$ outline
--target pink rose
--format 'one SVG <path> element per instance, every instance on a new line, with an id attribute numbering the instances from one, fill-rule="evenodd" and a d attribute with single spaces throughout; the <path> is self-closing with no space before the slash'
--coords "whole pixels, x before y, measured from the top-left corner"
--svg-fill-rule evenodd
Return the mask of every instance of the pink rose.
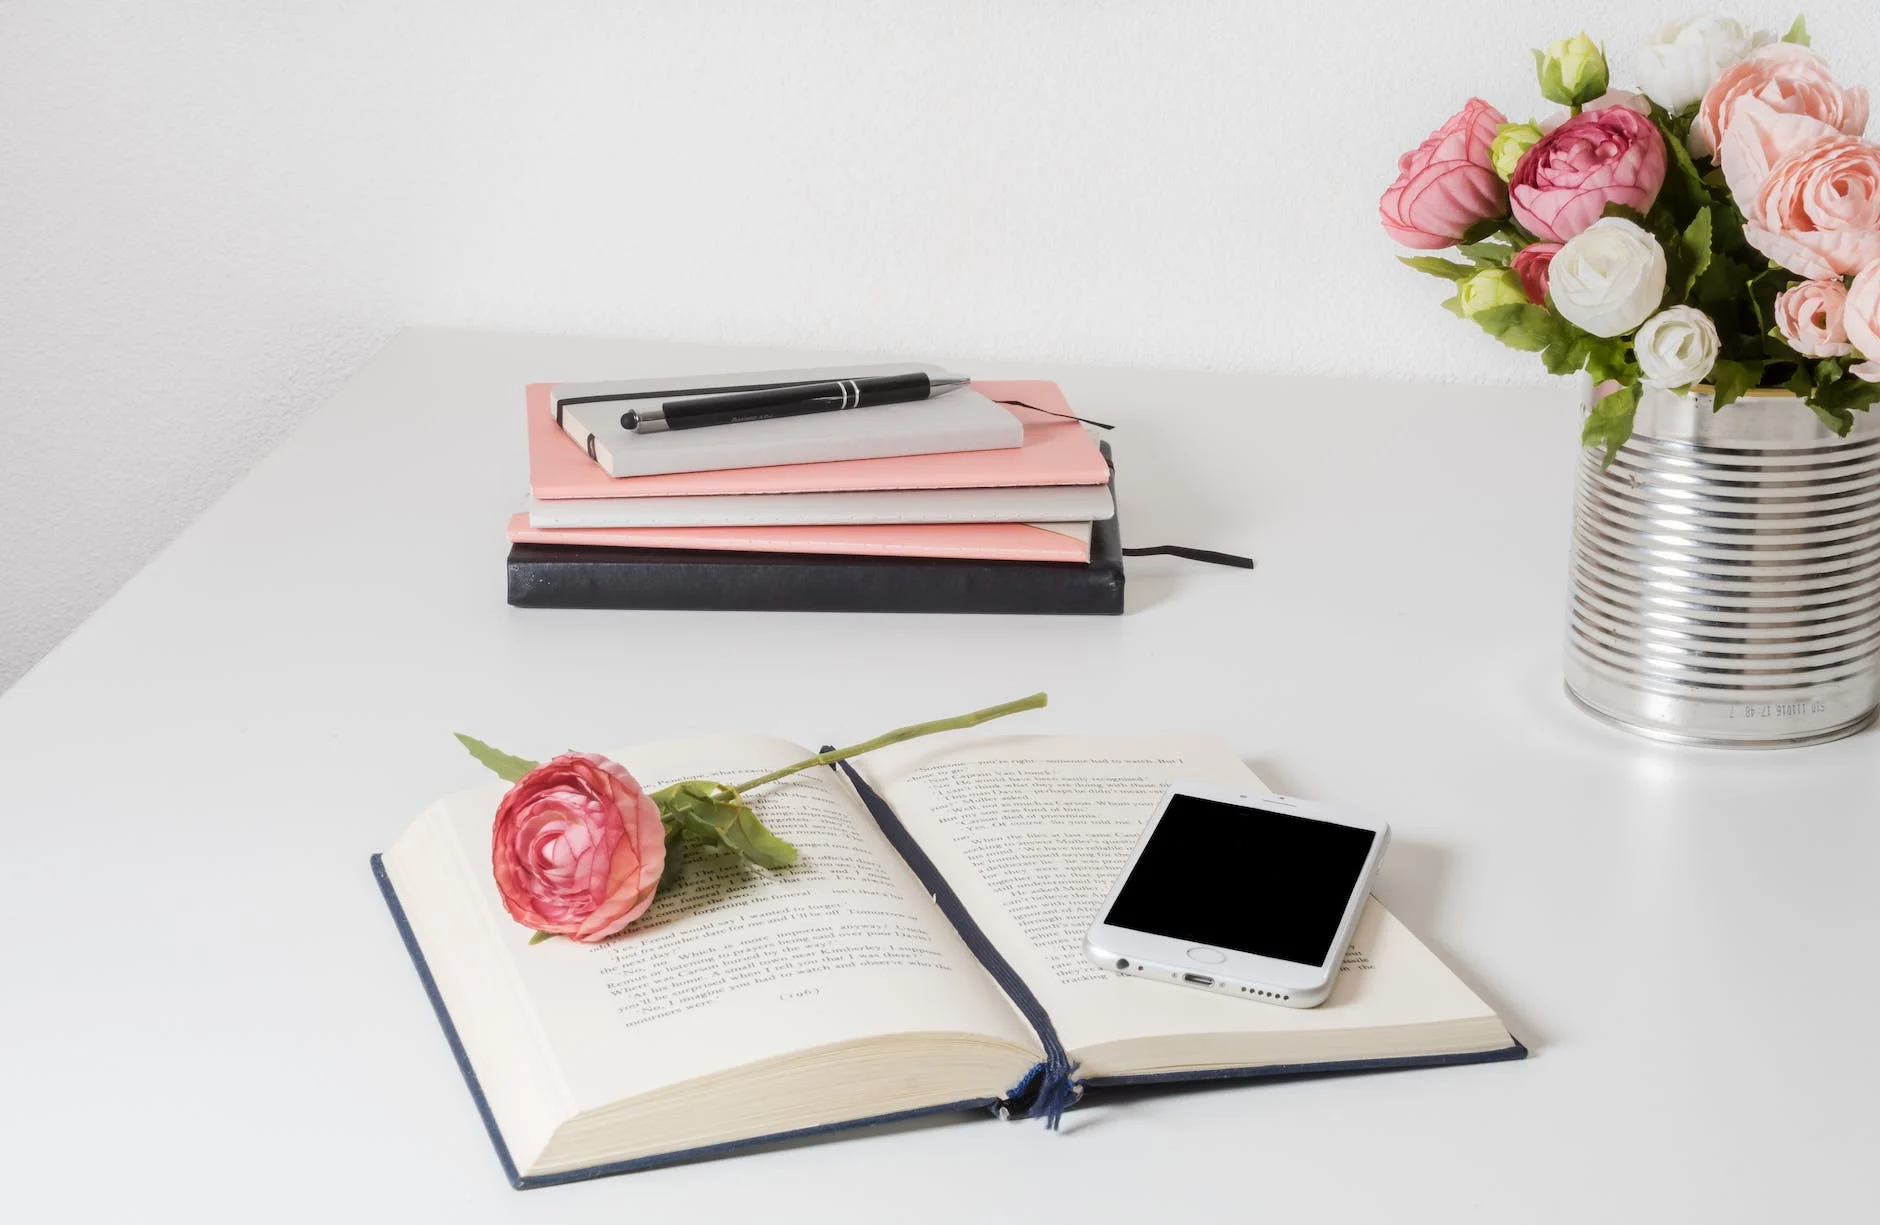
<path id="1" fill-rule="evenodd" d="M 1517 165 L 1508 187 L 1514 218 L 1533 235 L 1546 241 L 1565 242 L 1599 219 L 1608 203 L 1618 203 L 1646 213 L 1656 199 L 1666 173 L 1666 152 L 1662 136 L 1650 118 L 1624 105 L 1616 105 L 1570 118 L 1527 150 Z"/>
<path id="2" fill-rule="evenodd" d="M 1548 271 L 1553 258 L 1561 249 L 1563 244 L 1555 242 L 1537 242 L 1522 249 L 1511 258 L 1510 266 L 1520 277 L 1529 302 L 1535 305 L 1545 305 L 1548 288 Z"/>
<path id="3" fill-rule="evenodd" d="M 1505 116 L 1481 99 L 1471 99 L 1460 111 L 1411 152 L 1400 157 L 1398 176 L 1382 196 L 1379 209 L 1383 226 L 1394 239 L 1413 248 L 1438 249 L 1453 245 L 1477 222 L 1507 214 L 1506 190 L 1490 161 L 1489 148 Z"/>
<path id="4" fill-rule="evenodd" d="M 1848 294 L 1846 286 L 1838 279 L 1809 280 L 1790 287 L 1777 296 L 1774 303 L 1777 327 L 1784 339 L 1803 356 L 1819 358 L 1846 356 L 1852 352 L 1844 322 L 1845 307 Z"/>
<path id="5" fill-rule="evenodd" d="M 1866 361 L 1850 368 L 1849 372 L 1870 382 L 1880 382 L 1880 262 L 1861 271 L 1854 279 L 1846 294 L 1843 325 L 1848 340 Z"/>
<path id="6" fill-rule="evenodd" d="M 1847 135 L 1862 135 L 1868 119 L 1868 95 L 1864 88 L 1843 89 L 1832 78 L 1823 59 L 1809 49 L 1790 43 L 1776 43 L 1764 46 L 1722 72 L 1706 92 L 1691 132 L 1692 152 L 1709 157 L 1720 149 L 1743 101 L 1757 99 L 1778 112 L 1807 115 Z"/>
<path id="7" fill-rule="evenodd" d="M 1756 99 L 1744 99 L 1718 153 L 1727 182 L 1744 214 L 1746 241 L 1780 265 L 1806 278 L 1823 279 L 1855 274 L 1880 257 L 1880 150 L 1809 116 L 1777 112 Z"/>
<path id="8" fill-rule="evenodd" d="M 621 931 L 651 905 L 665 862 L 665 840 L 658 807 L 623 767 L 601 756 L 568 753 L 535 768 L 515 783 L 499 805 L 492 829 L 492 860 L 495 880 L 509 914 L 524 925 L 584 942 L 595 942 Z"/>

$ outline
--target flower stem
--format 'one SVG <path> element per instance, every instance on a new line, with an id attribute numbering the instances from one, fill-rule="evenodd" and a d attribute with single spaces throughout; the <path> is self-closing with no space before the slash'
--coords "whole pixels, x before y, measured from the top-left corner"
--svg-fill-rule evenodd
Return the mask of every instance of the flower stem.
<path id="1" fill-rule="evenodd" d="M 971 727 L 1007 715 L 1044 707 L 1047 703 L 1047 694 L 1040 692 L 1020 699 L 989 707 L 960 716 L 916 724 L 900 728 L 848 747 L 831 750 L 726 789 L 734 798 L 748 791 L 810 768 L 834 763 L 884 747 L 934 733 Z"/>

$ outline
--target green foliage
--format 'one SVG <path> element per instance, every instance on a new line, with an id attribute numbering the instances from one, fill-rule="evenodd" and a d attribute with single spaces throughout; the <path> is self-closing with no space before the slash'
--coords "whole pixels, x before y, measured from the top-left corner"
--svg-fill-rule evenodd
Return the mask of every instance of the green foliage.
<path id="1" fill-rule="evenodd" d="M 1474 265 L 1457 262 L 1433 256 L 1416 256 L 1414 257 L 1399 257 L 1401 263 L 1415 270 L 1454 282 L 1462 281 L 1473 275 L 1477 270 Z"/>
<path id="2" fill-rule="evenodd" d="M 556 937 L 556 933 L 544 931 L 534 931 L 528 942 L 531 947 Z"/>
<path id="3" fill-rule="evenodd" d="M 506 781 L 515 782 L 537 767 L 539 763 L 504 753 L 481 741 L 461 733 L 454 733 L 456 738 L 474 758 Z"/>
<path id="4" fill-rule="evenodd" d="M 1631 436 L 1637 407 L 1639 388 L 1637 384 L 1630 384 L 1610 393 L 1594 405 L 1583 427 L 1582 442 L 1585 446 L 1604 444 L 1606 451 L 1604 463 L 1609 467 L 1615 460 L 1619 450 Z"/>
<path id="5" fill-rule="evenodd" d="M 1712 410 L 1719 410 L 1738 399 L 1747 391 L 1757 385 L 1761 377 L 1765 363 L 1761 361 L 1744 361 L 1728 359 L 1719 359 L 1713 368 L 1710 379 L 1715 389 Z"/>
<path id="6" fill-rule="evenodd" d="M 665 826 L 665 861 L 658 885 L 658 889 L 666 889 L 676 884 L 683 875 L 685 863 L 685 846 L 682 826 L 676 819 Z"/>
<path id="7" fill-rule="evenodd" d="M 1711 191 L 1688 151 L 1689 120 L 1679 116 L 1672 116 L 1653 103 L 1651 116 L 1665 143 L 1667 154 L 1667 173 L 1659 197 L 1675 215 L 1684 216 L 1714 202 Z"/>
<path id="8" fill-rule="evenodd" d="M 1489 334 L 1511 348 L 1523 351 L 1542 352 L 1557 344 L 1571 344 L 1578 330 L 1545 307 L 1528 304 L 1515 304 L 1495 307 L 1478 312 L 1472 318 Z"/>
<path id="9" fill-rule="evenodd" d="M 673 785 L 651 794 L 668 826 L 668 846 L 675 828 L 686 838 L 731 850 L 749 861 L 765 868 L 786 868 L 798 861 L 795 847 L 771 833 L 744 802 L 720 784 L 707 781 L 689 781 Z"/>
<path id="10" fill-rule="evenodd" d="M 1507 267 L 1516 252 L 1517 248 L 1502 242 L 1494 241 L 1484 241 L 1462 245 L 1459 252 L 1476 263 L 1477 267 Z"/>
<path id="11" fill-rule="evenodd" d="M 1811 39 L 1806 26 L 1805 15 L 1799 13 L 1789 30 L 1783 37 L 1781 41 L 1806 47 L 1811 46 Z"/>
<path id="12" fill-rule="evenodd" d="M 1711 210 L 1708 206 L 1699 208 L 1694 218 L 1681 233 L 1676 244 L 1668 253 L 1669 261 L 1668 283 L 1672 301 L 1681 304 L 1688 298 L 1697 280 L 1708 268 L 1712 254 Z"/>
<path id="13" fill-rule="evenodd" d="M 1808 399 L 1809 406 L 1838 434 L 1844 437 L 1853 426 L 1853 411 L 1871 411 L 1873 405 L 1880 402 L 1880 383 L 1871 383 L 1857 377 L 1850 376 L 1825 381 Z"/>
<path id="14" fill-rule="evenodd" d="M 1502 230 L 1505 221 L 1495 218 L 1486 218 L 1471 225 L 1460 238 L 1460 245 L 1466 246 L 1481 242 L 1492 237 Z"/>

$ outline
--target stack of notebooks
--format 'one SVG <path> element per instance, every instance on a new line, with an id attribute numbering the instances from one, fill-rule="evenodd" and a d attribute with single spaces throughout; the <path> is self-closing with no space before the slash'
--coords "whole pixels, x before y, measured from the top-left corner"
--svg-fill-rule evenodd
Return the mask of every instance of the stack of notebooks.
<path id="1" fill-rule="evenodd" d="M 981 382 L 928 400 L 658 433 L 635 433 L 620 420 L 631 407 L 762 384 L 940 371 L 932 366 L 901 364 L 575 384 L 533 384 L 526 389 L 531 503 L 509 522 L 508 600 L 530 607 L 1114 614 L 1122 612 L 1123 577 L 1110 454 L 1077 422 L 1057 385 L 1038 381 Z"/>

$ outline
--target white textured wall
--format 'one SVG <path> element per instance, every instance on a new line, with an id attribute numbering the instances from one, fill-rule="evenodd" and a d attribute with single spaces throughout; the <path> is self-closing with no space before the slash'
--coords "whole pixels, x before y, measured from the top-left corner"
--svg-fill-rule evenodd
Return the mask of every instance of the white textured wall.
<path id="1" fill-rule="evenodd" d="M 477 0 L 105 4 L 0 0 L 0 688 L 10 682 L 322 399 L 395 328 L 415 323 L 815 344 L 886 351 L 1518 381 L 1538 372 L 1433 308 L 1441 287 L 1394 266 L 1372 210 L 1396 157 L 1474 92 L 1519 115 L 1537 109 L 1527 48 L 1583 26 L 1607 41 L 1618 63 L 1643 29 L 1684 9 L 1618 0 L 1327 4 L 996 0 L 986 3 Z M 1880 29 L 1869 0 L 1808 0 L 1816 41 L 1848 78 L 1880 85 Z M 1786 29 L 1790 7 L 1736 5 L 1734 12 Z"/>

